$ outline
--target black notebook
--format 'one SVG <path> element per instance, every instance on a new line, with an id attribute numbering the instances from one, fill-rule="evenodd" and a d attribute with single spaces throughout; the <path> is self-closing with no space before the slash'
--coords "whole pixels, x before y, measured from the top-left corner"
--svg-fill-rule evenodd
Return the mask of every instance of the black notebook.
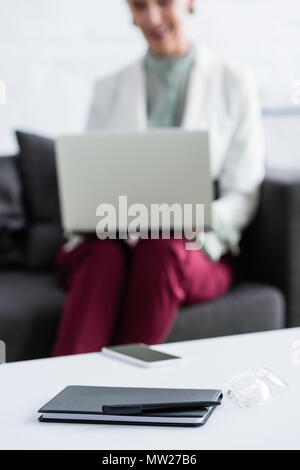
<path id="1" fill-rule="evenodd" d="M 196 426 L 204 424 L 217 405 L 221 404 L 222 394 L 220 390 L 202 389 L 178 389 L 156 388 L 107 387 L 73 386 L 68 386 L 37 411 L 41 414 L 40 421 L 86 422 L 118 424 L 146 424 Z"/>

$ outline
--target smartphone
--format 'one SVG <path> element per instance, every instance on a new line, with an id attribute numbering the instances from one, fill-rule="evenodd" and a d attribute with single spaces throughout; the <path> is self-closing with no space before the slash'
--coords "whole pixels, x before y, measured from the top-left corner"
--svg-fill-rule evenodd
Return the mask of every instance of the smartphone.
<path id="1" fill-rule="evenodd" d="M 102 348 L 101 352 L 106 355 L 111 357 L 135 364 L 140 366 L 147 367 L 153 367 L 165 365 L 175 364 L 185 361 L 182 357 L 169 354 L 153 349 L 147 345 L 142 343 L 136 343 L 132 344 L 116 346 L 111 346 Z"/>

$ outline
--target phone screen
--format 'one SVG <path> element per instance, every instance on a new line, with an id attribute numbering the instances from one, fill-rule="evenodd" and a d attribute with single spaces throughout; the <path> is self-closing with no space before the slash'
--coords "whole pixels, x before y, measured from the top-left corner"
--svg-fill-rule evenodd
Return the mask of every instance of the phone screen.
<path id="1" fill-rule="evenodd" d="M 143 344 L 128 344 L 130 345 L 111 346 L 106 348 L 114 352 L 127 356 L 149 363 L 170 360 L 175 359 L 179 359 L 181 357 L 168 354 L 158 351 L 151 349 L 147 345 Z"/>

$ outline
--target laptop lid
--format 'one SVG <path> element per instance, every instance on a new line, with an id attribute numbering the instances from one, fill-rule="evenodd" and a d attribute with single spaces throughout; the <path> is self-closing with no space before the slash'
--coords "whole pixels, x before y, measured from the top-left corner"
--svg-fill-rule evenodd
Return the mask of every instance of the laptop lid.
<path id="1" fill-rule="evenodd" d="M 187 131 L 171 129 L 165 130 L 158 129 L 141 132 L 94 132 L 81 135 L 65 135 L 58 138 L 56 144 L 56 159 L 61 212 L 63 228 L 68 232 L 95 233 L 97 225 L 107 210 L 115 208 L 115 219 L 113 223 L 117 231 L 127 231 L 133 219 L 139 216 L 140 228 L 144 230 L 148 228 L 163 229 L 167 223 L 172 230 L 187 227 L 200 228 L 209 228 L 211 221 L 211 205 L 213 194 L 210 166 L 208 132 L 202 131 Z M 196 205 L 203 205 L 204 209 L 202 217 L 197 217 Z M 169 210 L 169 221 L 162 220 L 161 213 Z M 157 215 L 157 205 L 163 210 Z M 145 228 L 145 213 L 147 217 L 147 224 Z"/>

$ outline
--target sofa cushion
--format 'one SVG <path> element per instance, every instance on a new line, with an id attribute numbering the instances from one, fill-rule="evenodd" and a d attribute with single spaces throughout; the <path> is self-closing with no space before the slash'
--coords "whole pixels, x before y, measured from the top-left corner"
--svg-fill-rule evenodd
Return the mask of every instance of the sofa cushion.
<path id="1" fill-rule="evenodd" d="M 46 221 L 44 222 L 37 222 L 29 226 L 27 230 L 27 259 L 29 268 L 44 269 L 55 266 L 58 250 L 62 242 L 62 230 L 60 225 Z"/>
<path id="2" fill-rule="evenodd" d="M 0 158 L 0 266 L 6 266 L 19 265 L 24 262 L 24 254 L 22 245 L 22 241 L 24 233 L 25 223 L 25 216 L 22 198 L 20 177 L 16 163 L 17 158 L 14 156 Z"/>
<path id="3" fill-rule="evenodd" d="M 58 194 L 55 161 L 55 156 L 54 141 L 45 137 L 27 133 L 16 131 L 16 134 L 20 149 L 20 170 L 24 191 L 24 199 L 29 222 L 44 221 L 60 222 L 60 218 Z"/>
<path id="4" fill-rule="evenodd" d="M 16 230 L 23 229 L 25 225 L 25 217 L 22 199 L 22 194 L 20 176 L 17 170 L 17 164 L 16 166 L 17 157 L 13 156 L 8 157 L 1 157 L 0 160 L 0 229 L 4 228 L 11 230 Z"/>
<path id="5" fill-rule="evenodd" d="M 7 361 L 13 361 L 44 357 L 49 355 L 55 340 L 55 336 L 61 315 L 66 294 L 57 285 L 54 275 L 50 273 L 37 273 L 25 271 L 2 271 L 0 275 L 0 338 L 6 342 L 7 350 Z M 239 333 L 246 333 L 256 331 L 283 328 L 285 315 L 282 296 L 277 289 L 265 285 L 246 283 L 234 287 L 226 296 L 221 299 L 181 309 L 178 315 L 174 326 L 167 341 L 175 341 L 195 339 Z"/>
<path id="6" fill-rule="evenodd" d="M 50 272 L 17 271 L 4 271 L 0 272 L 0 339 L 6 343 L 6 361 L 14 361 L 45 357 L 49 355 L 54 341 L 59 319 L 61 314 L 65 297 L 65 293 L 57 286 L 55 276 Z"/>
<path id="7" fill-rule="evenodd" d="M 239 262 L 245 273 L 258 281 L 267 282 L 279 288 L 287 298 L 287 327 L 300 327 L 300 245 L 299 241 L 300 227 L 300 171 L 295 169 L 282 171 L 278 169 L 269 171 L 268 176 L 263 185 L 261 193 L 261 200 L 258 212 L 254 221 L 245 234 L 241 246 L 241 256 Z"/>
<path id="8" fill-rule="evenodd" d="M 277 329 L 285 327 L 285 308 L 284 299 L 281 291 L 268 285 L 250 282 L 244 282 L 236 286 L 223 297 L 212 301 L 183 308 L 168 338 L 167 342 L 213 337 Z"/>
<path id="9" fill-rule="evenodd" d="M 55 156 L 54 141 L 45 137 L 18 131 L 16 133 L 20 149 L 20 157 L 19 161 L 21 178 L 24 190 L 24 200 L 26 211 L 28 227 L 27 234 L 27 263 L 30 268 L 39 269 L 43 269 L 53 266 L 58 248 L 62 241 L 62 233 L 60 221 L 60 215 L 57 182 L 55 162 Z"/>

